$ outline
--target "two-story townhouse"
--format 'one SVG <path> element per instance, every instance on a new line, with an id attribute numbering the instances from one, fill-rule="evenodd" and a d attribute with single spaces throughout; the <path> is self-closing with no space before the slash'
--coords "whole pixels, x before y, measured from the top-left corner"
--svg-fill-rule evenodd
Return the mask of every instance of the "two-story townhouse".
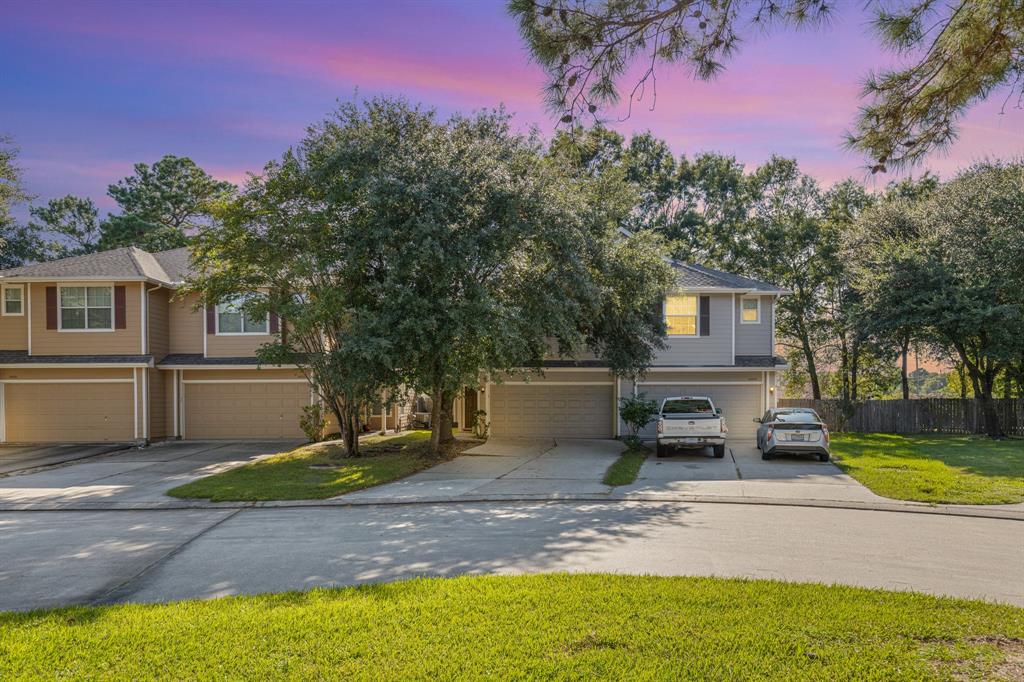
<path id="1" fill-rule="evenodd" d="M 662 312 L 668 333 L 664 349 L 657 351 L 654 362 L 639 382 L 617 378 L 598 360 L 586 357 L 572 360 L 550 359 L 544 363 L 543 376 L 525 373 L 467 394 L 462 402 L 467 418 L 477 406 L 488 414 L 491 434 L 501 437 L 536 436 L 600 438 L 617 437 L 626 431 L 617 411 L 620 397 L 640 394 L 657 401 L 672 395 L 709 395 L 725 415 L 731 437 L 752 438 L 757 427 L 754 421 L 768 407 L 777 405 L 777 374 L 787 367 L 775 354 L 775 304 L 787 291 L 766 283 L 696 265 L 672 262 L 677 274 L 677 288 L 663 301 Z M 654 437 L 653 423 L 643 435 Z"/>
<path id="2" fill-rule="evenodd" d="M 180 249 L 152 254 L 132 247 L 0 271 L 0 439 L 5 442 L 126 441 L 172 438 L 268 438 L 301 436 L 297 417 L 313 398 L 308 381 L 293 367 L 258 367 L 254 351 L 276 333 L 277 319 L 249 320 L 229 304 L 202 309 L 194 296 L 179 298 L 174 295 L 188 272 L 188 250 Z"/>
<path id="3" fill-rule="evenodd" d="M 298 438 L 301 409 L 316 399 L 309 383 L 295 366 L 259 366 L 255 350 L 279 333 L 280 322 L 274 315 L 252 320 L 230 303 L 203 307 L 196 295 L 177 292 L 190 272 L 187 248 L 151 253 L 131 247 L 0 271 L 0 442 L 144 441 L 171 438 Z M 774 355 L 774 309 L 777 298 L 787 292 L 765 283 L 694 265 L 675 263 L 679 286 L 662 304 L 668 336 L 652 367 L 638 383 L 615 377 L 594 358 L 548 360 L 543 376 L 525 375 L 466 391 L 456 406 L 456 418 L 462 427 L 472 424 L 474 410 L 484 409 L 494 436 L 613 437 L 624 431 L 617 410 L 619 397 L 641 392 L 653 400 L 672 394 L 709 394 L 725 412 L 732 434 L 745 437 L 753 434 L 753 418 L 775 402 L 776 374 L 785 367 Z M 403 425 L 412 406 L 392 406 L 367 418 L 372 429 Z"/>

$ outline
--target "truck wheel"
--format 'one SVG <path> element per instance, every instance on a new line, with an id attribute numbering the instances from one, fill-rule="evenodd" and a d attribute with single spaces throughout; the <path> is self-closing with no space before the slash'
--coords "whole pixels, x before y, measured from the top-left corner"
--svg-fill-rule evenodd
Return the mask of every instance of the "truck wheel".
<path id="1" fill-rule="evenodd" d="M 718 459 L 724 458 L 725 452 L 725 445 L 724 444 L 718 445 L 713 446 L 713 454 L 714 458 L 720 458 Z"/>
<path id="2" fill-rule="evenodd" d="M 665 456 L 665 449 L 661 442 L 656 442 L 656 457 L 661 457 Z"/>

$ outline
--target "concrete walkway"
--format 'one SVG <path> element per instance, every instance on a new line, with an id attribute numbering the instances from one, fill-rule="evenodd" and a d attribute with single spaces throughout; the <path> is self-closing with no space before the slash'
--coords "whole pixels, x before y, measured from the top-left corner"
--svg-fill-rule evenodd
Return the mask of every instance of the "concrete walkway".
<path id="1" fill-rule="evenodd" d="M 394 580 L 408 577 L 530 573 L 558 571 L 674 575 L 714 575 L 847 584 L 981 598 L 1024 606 L 1024 546 L 1020 522 L 865 511 L 751 505 L 607 502 L 512 502 L 215 510 L 0 513 L 0 610 L 56 606 L 197 598 Z"/>

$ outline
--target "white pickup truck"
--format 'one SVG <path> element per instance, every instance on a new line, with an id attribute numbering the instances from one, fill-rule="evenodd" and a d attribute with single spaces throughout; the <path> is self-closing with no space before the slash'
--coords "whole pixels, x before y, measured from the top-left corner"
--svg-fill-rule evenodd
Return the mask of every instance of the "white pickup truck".
<path id="1" fill-rule="evenodd" d="M 715 459 L 724 457 L 727 428 L 720 409 L 716 409 L 710 397 L 700 396 L 680 396 L 667 398 L 662 401 L 657 424 L 657 437 L 656 452 L 657 456 L 665 456 L 672 448 L 702 448 L 711 445 Z"/>

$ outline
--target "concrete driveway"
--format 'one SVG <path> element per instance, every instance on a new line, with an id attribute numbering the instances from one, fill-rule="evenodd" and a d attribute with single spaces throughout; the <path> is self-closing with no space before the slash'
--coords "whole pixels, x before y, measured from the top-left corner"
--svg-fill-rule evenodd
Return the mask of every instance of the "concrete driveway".
<path id="1" fill-rule="evenodd" d="M 834 463 L 821 463 L 809 457 L 786 457 L 763 461 L 753 441 L 730 441 L 724 459 L 714 459 L 707 453 L 697 452 L 664 458 L 647 457 L 634 484 L 615 489 L 617 493 L 626 497 L 665 498 L 681 495 L 695 495 L 717 497 L 798 500 L 824 500 L 840 502 L 879 502 L 890 501 L 873 493 L 859 482 L 844 473 Z"/>
<path id="2" fill-rule="evenodd" d="M 528 499 L 534 496 L 557 499 L 561 495 L 589 495 L 610 493 L 611 487 L 601 483 L 606 470 L 619 456 L 625 448 L 621 442 L 612 440 L 552 439 L 516 439 L 504 440 L 492 439 L 483 445 L 467 450 L 455 459 L 396 482 L 344 495 L 345 500 L 417 501 L 464 497 L 474 499 Z"/>
<path id="3" fill-rule="evenodd" d="M 300 444 L 296 441 L 184 441 L 160 443 L 146 448 L 132 448 L 94 457 L 62 467 L 0 478 L 0 504 L 7 508 L 60 508 L 72 506 L 77 508 L 100 507 L 120 503 L 159 506 L 170 500 L 164 494 L 166 490 L 203 476 L 207 476 L 261 457 L 291 449 Z"/>
<path id="4" fill-rule="evenodd" d="M 131 443 L 105 443 L 55 444 L 0 445 L 0 476 L 46 467 L 89 458 L 106 453 L 129 448 Z"/>

